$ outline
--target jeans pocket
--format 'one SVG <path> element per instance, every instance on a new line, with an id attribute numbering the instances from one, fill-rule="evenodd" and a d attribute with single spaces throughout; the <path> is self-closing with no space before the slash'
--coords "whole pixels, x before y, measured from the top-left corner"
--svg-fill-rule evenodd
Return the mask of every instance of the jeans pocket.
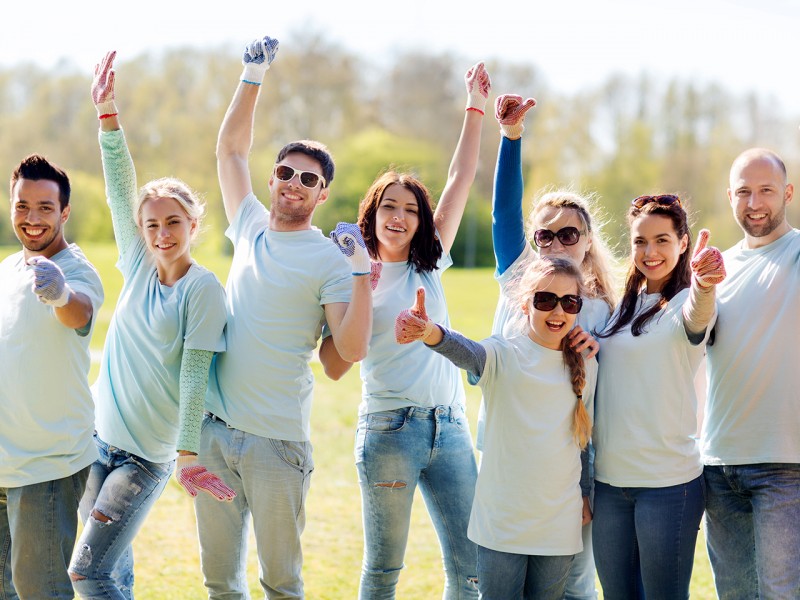
<path id="1" fill-rule="evenodd" d="M 276 453 L 286 464 L 299 471 L 304 473 L 308 473 L 312 472 L 314 467 L 310 449 L 310 442 L 304 442 L 270 439 L 270 443 Z"/>
<path id="2" fill-rule="evenodd" d="M 157 463 L 148 461 L 135 455 L 130 455 L 129 459 L 131 463 L 135 464 L 145 474 L 149 477 L 156 483 L 158 483 L 164 479 L 169 477 L 172 471 L 174 461 L 166 463 Z"/>
<path id="3" fill-rule="evenodd" d="M 390 433 L 403 430 L 407 422 L 407 409 L 397 409 L 393 410 L 382 411 L 368 414 L 366 418 L 366 430 L 370 432 Z"/>

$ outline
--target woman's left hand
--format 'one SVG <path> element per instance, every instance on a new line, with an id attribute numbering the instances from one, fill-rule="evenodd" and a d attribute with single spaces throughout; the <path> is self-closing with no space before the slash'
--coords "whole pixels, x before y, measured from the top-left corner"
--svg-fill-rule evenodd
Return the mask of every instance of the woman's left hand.
<path id="1" fill-rule="evenodd" d="M 600 348 L 600 344 L 592 335 L 585 331 L 577 324 L 568 334 L 568 342 L 570 346 L 576 350 L 576 352 L 581 353 L 587 350 L 589 352 L 584 356 L 587 360 L 597 355 Z"/>
<path id="2" fill-rule="evenodd" d="M 582 527 L 588 524 L 592 521 L 593 515 L 588 496 L 582 498 L 583 502 L 582 513 Z"/>

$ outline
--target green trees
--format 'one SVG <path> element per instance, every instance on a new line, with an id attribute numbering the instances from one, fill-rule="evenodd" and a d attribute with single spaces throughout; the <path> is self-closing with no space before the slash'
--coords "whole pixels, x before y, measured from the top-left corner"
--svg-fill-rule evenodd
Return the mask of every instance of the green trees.
<path id="1" fill-rule="evenodd" d="M 492 116 L 494 96 L 505 92 L 537 97 L 539 105 L 529 113 L 524 137 L 525 203 L 543 186 L 567 186 L 597 193 L 612 223 L 608 230 L 626 247 L 624 213 L 631 198 L 644 193 L 676 192 L 688 198 L 698 224 L 712 228 L 714 243 L 725 247 L 740 237 L 725 198 L 728 165 L 737 152 L 753 144 L 772 147 L 788 159 L 790 174 L 798 173 L 796 121 L 784 116 L 776 100 L 748 92 L 738 96 L 713 84 L 677 80 L 660 82 L 644 73 L 638 77 L 609 76 L 604 83 L 567 96 L 550 90 L 535 65 L 488 62 L 494 86 L 485 121 L 480 166 L 465 219 L 453 250 L 457 266 L 492 265 L 490 216 L 492 181 L 500 133 Z M 298 34 L 282 43 L 279 57 L 265 80 L 256 118 L 256 133 L 251 158 L 254 190 L 267 201 L 267 180 L 278 148 L 291 139 L 316 138 L 328 144 L 338 166 L 330 200 L 317 211 L 316 224 L 326 232 L 340 220 L 355 221 L 358 203 L 376 174 L 390 167 L 413 171 L 428 185 L 435 199 L 441 192 L 464 113 L 463 73 L 480 57 L 457 57 L 447 54 L 403 53 L 380 65 L 329 42 L 321 33 Z M 218 128 L 241 71 L 236 47 L 209 48 L 174 49 L 161 53 L 119 58 L 118 64 L 117 103 L 141 182 L 165 175 L 179 176 L 205 196 L 210 207 L 204 242 L 228 250 L 223 234 L 226 225 L 217 183 L 214 150 Z M 42 152 L 66 168 L 73 176 L 73 208 L 68 231 L 75 240 L 111 239 L 110 218 L 105 204 L 95 116 L 89 97 L 90 73 L 77 72 L 73 65 L 61 64 L 49 71 L 26 64 L 0 70 L 0 164 L 6 174 L 28 152 Z M 6 219 L 0 219 L 0 244 L 15 240 Z M 7 187 L 0 195 L 7 202 Z"/>

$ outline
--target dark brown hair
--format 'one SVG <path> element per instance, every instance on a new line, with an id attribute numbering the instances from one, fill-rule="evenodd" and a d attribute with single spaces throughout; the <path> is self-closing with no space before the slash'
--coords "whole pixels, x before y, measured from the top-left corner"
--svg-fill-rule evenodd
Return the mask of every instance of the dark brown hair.
<path id="1" fill-rule="evenodd" d="M 627 275 L 624 292 L 617 311 L 602 333 L 597 334 L 598 337 L 611 337 L 631 322 L 631 332 L 634 337 L 646 332 L 646 327 L 650 320 L 680 291 L 690 286 L 691 280 L 691 270 L 690 266 L 692 241 L 688 223 L 688 215 L 679 202 L 666 206 L 652 201 L 641 208 L 631 207 L 627 216 L 629 227 L 639 216 L 654 215 L 666 217 L 672 221 L 673 228 L 679 240 L 687 236 L 687 249 L 680 255 L 676 265 L 662 289 L 659 301 L 639 315 L 635 315 L 639 295 L 647 278 L 639 271 L 632 259 Z"/>
<path id="2" fill-rule="evenodd" d="M 60 209 L 63 211 L 69 204 L 71 189 L 70 181 L 65 171 L 50 161 L 44 156 L 37 154 L 31 154 L 22 160 L 21 162 L 12 173 L 10 181 L 10 198 L 13 198 L 13 189 L 18 180 L 23 179 L 31 180 L 35 181 L 40 180 L 49 180 L 55 182 L 59 189 L 59 195 Z"/>
<path id="3" fill-rule="evenodd" d="M 433 210 L 429 192 L 422 182 L 410 174 L 390 170 L 378 176 L 366 193 L 360 204 L 358 222 L 367 248 L 372 258 L 379 261 L 378 241 L 375 229 L 376 223 L 376 214 L 387 188 L 393 184 L 399 185 L 413 193 L 417 201 L 419 222 L 417 230 L 412 239 L 407 264 L 413 264 L 416 272 L 429 272 L 437 269 L 437 264 L 443 253 L 442 245 L 436 235 Z"/>

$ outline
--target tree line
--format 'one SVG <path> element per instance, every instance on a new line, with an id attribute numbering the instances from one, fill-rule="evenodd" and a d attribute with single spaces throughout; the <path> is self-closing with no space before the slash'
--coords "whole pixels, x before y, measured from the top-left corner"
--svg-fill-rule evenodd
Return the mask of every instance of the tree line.
<path id="1" fill-rule="evenodd" d="M 670 191 L 687 199 L 696 224 L 712 229 L 712 243 L 725 249 L 740 237 L 725 196 L 728 169 L 735 154 L 756 144 L 773 148 L 787 160 L 790 176 L 800 173 L 798 118 L 785 114 L 778 99 L 751 91 L 730 91 L 716 84 L 674 79 L 660 80 L 644 72 L 638 76 L 611 75 L 602 83 L 568 95 L 552 89 L 535 62 L 486 61 L 494 85 L 485 117 L 479 171 L 452 256 L 458 266 L 491 266 L 491 188 L 500 135 L 491 104 L 496 94 L 511 93 L 535 97 L 539 104 L 527 116 L 523 144 L 526 204 L 545 185 L 595 193 L 607 220 L 606 232 L 621 255 L 628 249 L 624 214 L 633 196 Z M 277 149 L 292 139 L 311 138 L 326 142 L 336 159 L 336 175 L 330 198 L 317 212 L 314 223 L 327 233 L 339 220 L 355 221 L 359 201 L 375 176 L 390 166 L 415 172 L 438 199 L 463 120 L 464 97 L 463 74 L 479 57 L 464 57 L 449 53 L 403 52 L 378 64 L 328 40 L 323 33 L 296 34 L 282 43 L 280 54 L 266 78 L 256 116 L 256 131 L 251 160 L 254 191 L 264 201 L 268 200 L 267 182 Z M 216 176 L 214 151 L 217 131 L 240 74 L 240 48 L 222 45 L 215 48 L 181 48 L 117 59 L 117 105 L 141 183 L 167 174 L 182 178 L 206 198 L 209 210 L 203 243 L 230 250 L 223 234 L 226 223 Z M 25 63 L 0 70 L 0 164 L 7 175 L 26 153 L 41 152 L 68 170 L 73 182 L 73 207 L 67 231 L 70 241 L 113 240 L 99 156 L 96 115 L 89 94 L 92 72 L 79 72 L 73 64 L 62 63 L 48 70 Z M 16 242 L 7 219 L 0 219 L 0 244 Z M 98 61 L 106 49 L 98 47 Z"/>

